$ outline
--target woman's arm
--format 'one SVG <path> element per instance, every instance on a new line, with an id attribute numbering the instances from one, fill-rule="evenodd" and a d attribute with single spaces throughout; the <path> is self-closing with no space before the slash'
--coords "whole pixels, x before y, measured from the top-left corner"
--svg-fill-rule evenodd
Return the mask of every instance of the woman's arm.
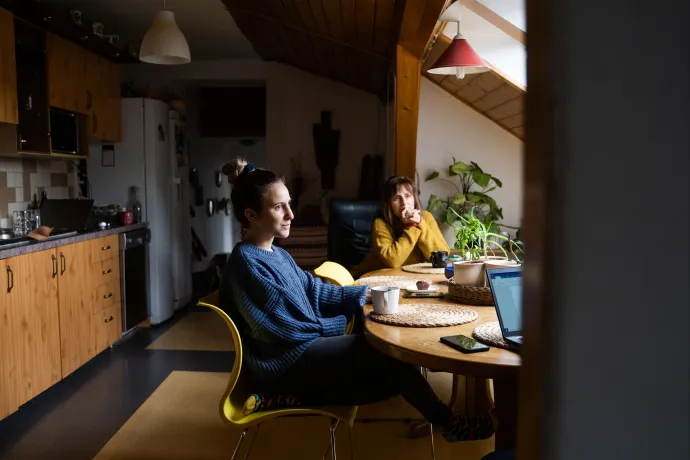
<path id="1" fill-rule="evenodd" d="M 313 337 L 315 333 L 324 336 L 334 336 L 343 334 L 347 323 L 345 316 L 341 315 L 328 318 L 318 317 L 316 323 L 298 321 L 291 315 L 287 306 L 293 296 L 272 279 L 271 275 L 255 265 L 242 267 L 233 287 L 236 305 L 255 338 L 270 343 L 283 341 L 293 343 L 300 343 Z"/>
<path id="2" fill-rule="evenodd" d="M 422 233 L 420 229 L 414 226 L 410 226 L 406 227 L 401 236 L 396 239 L 391 228 L 381 219 L 376 219 L 372 229 L 372 249 L 378 256 L 385 266 L 392 268 L 398 268 L 402 266 L 414 249 Z"/>
<path id="3" fill-rule="evenodd" d="M 439 228 L 433 215 L 427 211 L 422 211 L 422 220 L 420 223 L 421 234 L 417 243 L 426 261 L 430 260 L 432 251 L 437 251 L 442 250 L 450 253 L 449 247 Z"/>

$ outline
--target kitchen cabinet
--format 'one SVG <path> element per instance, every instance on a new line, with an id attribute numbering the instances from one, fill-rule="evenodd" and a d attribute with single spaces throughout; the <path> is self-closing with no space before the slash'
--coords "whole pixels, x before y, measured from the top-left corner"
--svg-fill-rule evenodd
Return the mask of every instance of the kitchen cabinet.
<path id="1" fill-rule="evenodd" d="M 17 97 L 16 63 L 15 54 L 14 16 L 7 10 L 0 8 L 0 122 L 5 123 L 18 124 Z"/>
<path id="2" fill-rule="evenodd" d="M 17 129 L 18 141 L 17 145 L 18 151 L 39 152 L 50 153 L 50 134 L 48 92 L 45 77 L 46 73 L 45 34 L 42 30 L 36 28 L 22 21 L 15 19 L 14 24 L 16 71 L 18 116 L 18 125 Z"/>
<path id="3" fill-rule="evenodd" d="M 59 264 L 58 286 L 59 290 L 59 320 L 61 336 L 61 350 L 62 373 L 63 379 L 96 355 L 93 324 L 92 305 L 93 290 L 90 256 L 91 241 L 86 241 L 57 248 Z"/>
<path id="4" fill-rule="evenodd" d="M 6 368 L 5 375 L 10 392 L 3 392 L 7 408 L 12 409 L 32 399 L 61 379 L 60 338 L 58 303 L 58 282 L 57 277 L 58 265 L 54 250 L 46 250 L 12 258 L 2 261 L 3 281 L 2 291 L 5 297 L 3 301 L 3 327 L 11 328 L 9 352 L 2 353 Z"/>
<path id="5" fill-rule="evenodd" d="M 77 369 L 120 338 L 122 329 L 119 252 L 117 245 L 118 235 L 114 235 L 0 260 L 0 420 L 15 411 L 22 405 Z"/>
<path id="6" fill-rule="evenodd" d="M 114 142 L 119 142 L 121 138 L 120 73 L 117 65 L 55 34 L 48 34 L 48 78 L 50 90 L 50 106 L 86 115 L 88 116 L 87 129 L 89 138 Z"/>

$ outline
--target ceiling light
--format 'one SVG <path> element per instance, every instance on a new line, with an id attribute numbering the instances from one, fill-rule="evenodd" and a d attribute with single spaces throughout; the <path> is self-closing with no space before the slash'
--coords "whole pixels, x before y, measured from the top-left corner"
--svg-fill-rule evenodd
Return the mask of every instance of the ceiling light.
<path id="1" fill-rule="evenodd" d="M 184 35 L 178 27 L 176 23 L 174 13 L 165 9 L 165 1 L 164 3 L 164 9 L 157 12 L 151 26 L 144 36 L 141 46 L 139 55 L 139 59 L 144 62 L 155 64 L 172 65 L 189 63 L 191 60 L 189 46 Z"/>
<path id="2" fill-rule="evenodd" d="M 457 22 L 458 30 L 457 34 L 449 46 L 430 68 L 428 69 L 428 73 L 434 74 L 453 75 L 460 79 L 464 78 L 466 74 L 471 74 L 485 72 L 491 70 L 488 65 L 474 50 L 460 32 L 460 11 L 462 6 L 460 1 L 456 1 L 448 7 L 440 17 L 441 21 L 453 22 Z"/>

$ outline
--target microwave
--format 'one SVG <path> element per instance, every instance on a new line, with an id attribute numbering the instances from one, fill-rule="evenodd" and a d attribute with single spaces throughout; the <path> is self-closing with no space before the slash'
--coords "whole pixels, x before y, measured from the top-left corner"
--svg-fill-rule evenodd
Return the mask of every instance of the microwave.
<path id="1" fill-rule="evenodd" d="M 82 144 L 85 116 L 68 111 L 51 107 L 50 113 L 51 149 L 52 153 L 71 154 L 78 155 L 88 153 L 85 148 L 88 146 Z"/>

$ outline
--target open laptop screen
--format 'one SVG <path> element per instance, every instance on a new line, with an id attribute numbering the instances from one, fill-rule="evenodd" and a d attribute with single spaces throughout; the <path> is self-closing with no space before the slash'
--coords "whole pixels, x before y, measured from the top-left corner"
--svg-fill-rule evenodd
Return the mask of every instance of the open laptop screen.
<path id="1" fill-rule="evenodd" d="M 500 319 L 504 336 L 517 335 L 521 335 L 521 307 L 522 273 L 520 269 L 500 269 L 487 271 L 494 297 L 496 309 Z"/>

